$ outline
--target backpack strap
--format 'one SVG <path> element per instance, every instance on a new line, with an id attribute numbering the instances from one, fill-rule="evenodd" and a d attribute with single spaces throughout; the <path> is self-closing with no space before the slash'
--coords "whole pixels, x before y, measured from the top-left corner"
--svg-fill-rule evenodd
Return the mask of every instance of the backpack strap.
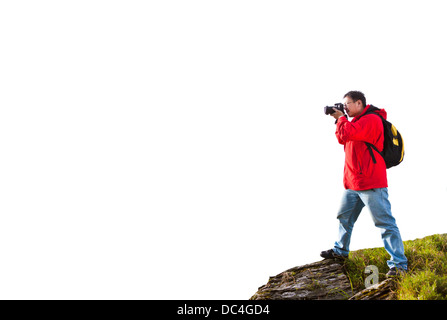
<path id="1" fill-rule="evenodd" d="M 372 144 L 367 142 L 364 143 L 367 145 L 367 146 L 370 154 L 372 158 L 374 165 L 377 162 L 375 157 L 374 154 L 373 149 L 383 157 L 382 153 Z"/>
<path id="2" fill-rule="evenodd" d="M 368 142 L 365 142 L 366 145 L 372 158 L 374 164 L 378 163 L 377 162 L 373 151 L 374 150 L 378 153 L 383 157 L 383 154 L 372 144 Z M 362 115 L 358 118 L 357 119 L 357 120 L 366 115 L 370 114 L 374 114 L 378 116 L 382 119 L 382 124 L 384 120 L 384 119 L 381 115 L 376 112 L 377 111 L 381 110 L 380 109 L 372 105 L 370 105 L 368 110 Z"/>

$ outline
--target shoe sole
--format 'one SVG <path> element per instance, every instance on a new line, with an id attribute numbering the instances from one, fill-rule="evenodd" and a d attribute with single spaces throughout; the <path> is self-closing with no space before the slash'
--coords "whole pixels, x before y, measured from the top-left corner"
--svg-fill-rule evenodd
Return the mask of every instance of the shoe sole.
<path id="1" fill-rule="evenodd" d="M 325 257 L 320 255 L 320 257 L 322 257 L 324 259 L 340 260 L 344 261 L 345 260 L 349 257 L 338 256 L 336 257 Z"/>

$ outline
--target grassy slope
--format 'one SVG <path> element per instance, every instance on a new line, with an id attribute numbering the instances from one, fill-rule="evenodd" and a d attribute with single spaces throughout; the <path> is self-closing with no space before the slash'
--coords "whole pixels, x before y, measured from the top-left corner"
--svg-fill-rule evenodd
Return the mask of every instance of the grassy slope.
<path id="1" fill-rule="evenodd" d="M 406 300 L 436 300 L 438 299 L 447 300 L 447 234 L 436 234 L 425 238 L 408 241 L 404 241 L 405 253 L 409 262 L 409 272 L 398 281 L 397 299 Z M 369 275 L 364 273 L 365 267 L 369 265 L 374 265 L 378 267 L 380 273 L 379 277 L 379 281 L 384 280 L 388 268 L 386 262 L 390 257 L 384 248 L 371 248 L 351 252 L 345 264 L 347 273 L 352 285 L 355 289 L 360 290 L 364 288 L 364 278 Z"/>

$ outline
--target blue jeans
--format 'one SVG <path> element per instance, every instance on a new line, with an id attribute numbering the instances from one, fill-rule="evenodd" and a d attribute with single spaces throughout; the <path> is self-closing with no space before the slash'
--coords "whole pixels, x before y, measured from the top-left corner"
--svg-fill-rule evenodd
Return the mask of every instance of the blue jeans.
<path id="1" fill-rule="evenodd" d="M 390 255 L 391 259 L 387 261 L 387 266 L 392 267 L 407 269 L 407 259 L 404 253 L 404 248 L 400 233 L 395 220 L 391 212 L 391 205 L 388 199 L 388 188 L 380 188 L 360 191 L 347 189 L 344 194 L 342 200 L 341 207 L 338 213 L 337 217 L 339 221 L 339 239 L 335 243 L 334 250 L 336 254 L 347 256 L 349 253 L 349 247 L 353 227 L 363 207 L 366 205 L 370 210 L 374 224 L 380 229 L 383 242 L 386 250 Z"/>

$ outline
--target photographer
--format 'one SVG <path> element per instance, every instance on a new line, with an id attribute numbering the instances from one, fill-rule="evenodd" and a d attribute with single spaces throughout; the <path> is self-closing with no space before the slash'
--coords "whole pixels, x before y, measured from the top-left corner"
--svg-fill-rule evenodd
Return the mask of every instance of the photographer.
<path id="1" fill-rule="evenodd" d="M 370 210 L 375 226 L 380 229 L 384 247 L 391 257 L 387 262 L 390 269 L 386 276 L 394 276 L 405 273 L 407 269 L 407 260 L 405 256 L 403 243 L 395 220 L 391 212 L 391 207 L 388 197 L 386 166 L 384 159 L 380 156 L 376 156 L 374 162 L 365 142 L 372 144 L 379 150 L 383 150 L 384 133 L 382 121 L 379 116 L 372 114 L 363 115 L 371 105 L 366 105 L 366 100 L 364 94 L 358 91 L 351 91 L 344 95 L 344 109 L 349 117 L 354 118 L 349 122 L 347 116 L 337 108 L 333 108 L 332 116 L 336 119 L 336 136 L 340 144 L 344 145 L 345 155 L 344 176 L 343 181 L 345 190 L 337 217 L 339 221 L 339 235 L 333 249 L 321 252 L 320 256 L 327 259 L 348 258 L 350 241 L 353 227 L 363 207 L 367 206 Z M 385 120 L 387 115 L 385 109 L 380 109 L 379 113 Z"/>

